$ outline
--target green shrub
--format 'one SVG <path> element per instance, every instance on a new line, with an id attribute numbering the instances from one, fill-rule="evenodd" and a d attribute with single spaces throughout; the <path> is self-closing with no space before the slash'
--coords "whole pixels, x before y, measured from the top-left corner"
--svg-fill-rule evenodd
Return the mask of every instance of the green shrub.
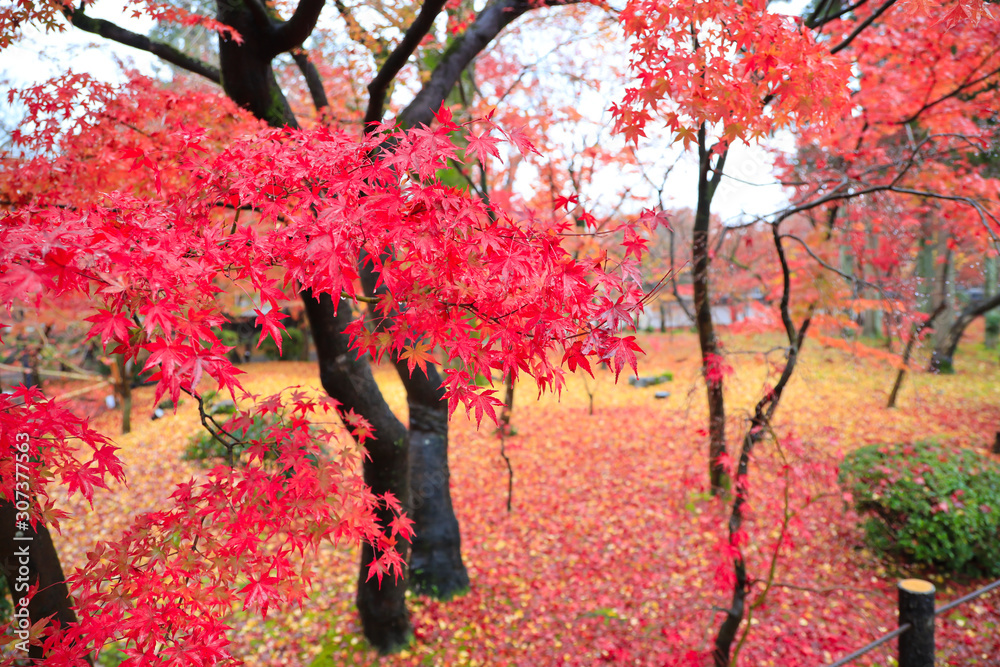
<path id="1" fill-rule="evenodd" d="M 1000 576 L 1000 468 L 987 458 L 969 450 L 952 451 L 934 443 L 871 445 L 853 452 L 841 463 L 839 482 L 853 497 L 855 508 L 865 519 L 866 538 L 870 547 L 877 552 L 909 563 L 931 565 L 943 571 L 974 576 Z"/>
<path id="2" fill-rule="evenodd" d="M 0 573 L 0 624 L 5 624 L 10 622 L 13 612 L 12 596 L 7 584 L 5 576 Z"/>
<path id="3" fill-rule="evenodd" d="M 985 315 L 984 319 L 985 321 L 985 331 L 987 334 L 991 334 L 995 336 L 1000 335 L 1000 312 L 996 311 L 991 311 Z"/>
<path id="4" fill-rule="evenodd" d="M 305 343 L 305 338 L 302 330 L 290 325 L 281 333 L 282 339 L 282 349 L 280 353 L 276 344 L 272 338 L 268 337 L 264 342 L 260 344 L 260 349 L 270 360 L 297 360 L 301 357 Z"/>
<path id="5" fill-rule="evenodd" d="M 237 406 L 230 400 L 220 400 L 217 392 L 208 392 L 204 398 L 206 413 L 213 416 L 217 422 L 223 425 L 229 433 L 243 443 L 232 447 L 232 461 L 238 464 L 243 454 L 253 441 L 267 441 L 270 428 L 283 422 L 281 417 L 274 414 L 252 416 L 249 425 L 234 427 L 227 420 L 238 414 Z M 204 428 L 189 439 L 189 443 L 184 455 L 184 459 L 204 462 L 210 466 L 229 460 L 229 449 Z M 278 456 L 273 444 L 264 459 L 274 461 Z M 305 457 L 315 463 L 315 457 L 310 454 Z M 319 445 L 320 451 L 326 451 L 323 446 Z"/>
<path id="6" fill-rule="evenodd" d="M 229 451 L 220 441 L 216 439 L 207 430 L 203 429 L 191 437 L 185 452 L 184 459 L 189 460 L 205 461 L 211 465 L 218 463 L 215 459 L 228 459 Z M 254 417 L 248 427 L 229 430 L 236 438 L 246 443 L 264 438 L 266 428 L 275 424 L 277 420 L 270 416 L 266 418 Z M 233 460 L 238 461 L 246 447 L 242 445 L 236 445 L 233 449 Z"/>

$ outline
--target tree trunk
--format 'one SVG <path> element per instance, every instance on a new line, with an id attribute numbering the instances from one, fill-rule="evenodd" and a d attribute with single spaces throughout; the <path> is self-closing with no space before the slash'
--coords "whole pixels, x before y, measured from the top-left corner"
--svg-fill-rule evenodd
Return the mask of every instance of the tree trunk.
<path id="1" fill-rule="evenodd" d="M 414 522 L 414 536 L 410 558 L 410 583 L 417 593 L 441 599 L 449 599 L 468 590 L 470 583 L 467 570 L 462 559 L 460 529 L 450 496 L 450 471 L 448 460 L 449 411 L 441 376 L 433 366 L 428 366 L 426 374 L 416 367 L 411 374 L 407 362 L 394 353 L 392 359 L 398 375 L 406 389 L 409 412 L 410 450 L 410 482 L 413 499 L 411 518 Z M 378 277 L 372 269 L 372 263 L 362 258 L 359 273 L 364 291 L 369 297 L 380 293 Z M 369 311 L 369 325 L 375 330 L 392 325 L 392 314 L 377 319 Z"/>
<path id="2" fill-rule="evenodd" d="M 273 55 L 267 42 L 269 38 L 243 0 L 217 0 L 218 21 L 233 27 L 242 38 L 241 42 L 219 35 L 219 68 L 224 92 L 239 105 L 273 127 L 280 128 L 286 126 L 298 129 L 298 124 L 284 94 L 276 80 L 272 65 Z"/>
<path id="3" fill-rule="evenodd" d="M 950 326 L 936 339 L 928 370 L 932 372 L 945 373 L 954 373 L 953 361 L 954 355 L 966 327 L 977 317 L 985 314 L 1000 306 L 1000 294 L 996 294 L 990 298 L 981 300 L 968 305 L 954 319 Z"/>
<path id="4" fill-rule="evenodd" d="M 131 430 L 132 396 L 132 384 L 131 363 L 126 360 L 124 355 L 115 355 L 115 361 L 117 369 L 116 385 L 115 389 L 121 403 L 122 413 L 122 434 L 129 434 Z"/>
<path id="5" fill-rule="evenodd" d="M 372 375 L 367 358 L 358 358 L 344 330 L 353 317 L 349 302 L 342 299 L 335 313 L 333 300 L 327 294 L 316 299 L 308 290 L 302 293 L 317 352 L 321 383 L 329 395 L 340 402 L 342 413 L 351 410 L 365 417 L 372 426 L 373 436 L 364 443 L 368 455 L 363 464 L 364 479 L 375 494 L 393 493 L 405 507 L 409 508 L 409 433 L 387 406 Z M 404 595 L 407 584 L 406 577 L 382 579 L 381 586 L 376 578 L 367 578 L 368 566 L 376 556 L 372 547 L 367 543 L 362 545 L 361 559 L 356 600 L 366 639 L 381 653 L 389 653 L 406 647 L 413 637 Z M 386 528 L 393 517 L 392 511 L 384 508 L 377 513 L 380 524 Z M 405 560 L 410 544 L 400 540 L 398 548 Z"/>
<path id="6" fill-rule="evenodd" d="M 998 279 L 998 267 L 997 258 L 991 256 L 986 258 L 985 262 L 984 279 L 984 298 L 990 298 L 997 293 Z M 988 349 L 996 349 L 997 345 L 998 337 L 1000 337 L 1000 319 L 994 314 L 990 314 L 987 318 L 984 334 L 984 346 Z"/>
<path id="7" fill-rule="evenodd" d="M 363 463 L 363 478 L 375 494 L 390 492 L 408 509 L 410 500 L 409 485 L 409 434 L 385 403 L 366 359 L 358 359 L 344 330 L 353 317 L 349 303 L 341 301 L 339 309 L 327 294 L 317 299 L 307 290 L 302 294 L 318 359 L 321 383 L 328 394 L 340 402 L 342 413 L 351 410 L 367 419 L 375 434 L 364 443 L 368 454 Z M 237 29 L 244 40 L 239 44 L 220 35 L 220 66 L 224 90 L 230 98 L 273 127 L 297 127 L 297 122 L 274 76 L 265 35 L 257 25 L 247 7 L 238 0 L 218 0 L 218 20 Z M 368 567 L 376 555 L 371 545 L 362 544 L 356 601 L 365 637 L 381 654 L 390 653 L 406 647 L 412 639 L 412 629 L 405 603 L 406 576 L 382 579 L 368 578 Z M 383 508 L 376 514 L 381 526 L 386 531 L 393 516 L 391 509 Z M 408 556 L 409 544 L 402 541 L 397 545 L 404 559 Z"/>
<path id="8" fill-rule="evenodd" d="M 948 373 L 952 372 L 951 363 L 951 355 L 946 354 L 949 347 L 954 351 L 957 341 L 952 345 L 950 333 L 958 321 L 954 306 L 954 295 L 952 287 L 952 269 L 951 252 L 947 245 L 949 235 L 944 231 L 939 229 L 936 244 L 936 261 L 941 264 L 935 271 L 935 281 L 931 296 L 932 307 L 936 309 L 943 304 L 944 308 L 937 320 L 932 339 L 932 354 L 929 371 Z"/>
<path id="9" fill-rule="evenodd" d="M 778 407 L 784 390 L 794 371 L 812 317 L 813 307 L 809 307 L 809 313 L 796 331 L 790 313 L 791 274 L 782 245 L 778 225 L 774 224 L 772 231 L 776 249 L 783 273 L 783 288 L 780 310 L 789 344 L 785 366 L 773 389 L 758 401 L 745 432 L 736 471 L 733 504 L 728 524 L 729 544 L 734 554 L 733 560 L 734 587 L 729 609 L 724 609 L 725 617 L 715 637 L 713 655 L 713 667 L 727 667 L 738 660 L 738 654 L 750 628 L 745 629 L 743 637 L 737 644 L 735 654 L 730 658 L 733 644 L 748 607 L 747 603 L 750 587 L 740 535 L 745 517 L 744 509 L 748 501 L 749 487 L 748 477 L 749 466 L 755 445 L 769 433 L 773 416 Z M 762 604 L 773 580 L 768 579 L 758 599 L 749 605 L 749 611 Z"/>
<path id="10" fill-rule="evenodd" d="M 960 316 L 953 321 L 951 325 L 942 335 L 938 336 L 935 342 L 928 368 L 928 371 L 943 374 L 949 374 L 954 373 L 954 354 L 964 331 L 973 318 L 965 318 Z"/>
<path id="11" fill-rule="evenodd" d="M 697 208 L 694 220 L 692 243 L 692 279 L 694 295 L 695 316 L 704 372 L 721 357 L 721 347 L 716 335 L 711 311 L 709 277 L 709 231 L 712 198 L 722 170 L 725 155 L 720 157 L 713 176 L 709 177 L 711 154 L 706 148 L 704 124 L 699 131 L 699 149 L 700 161 Z M 710 490 L 713 495 L 725 493 L 728 486 L 728 477 L 723 462 L 726 452 L 725 429 L 725 410 L 722 378 L 709 379 L 706 374 L 706 383 L 709 414 L 709 470 Z"/>
<path id="12" fill-rule="evenodd" d="M 38 589 L 27 605 L 31 625 L 48 616 L 61 625 L 77 622 L 57 552 L 50 534 L 44 523 L 38 522 L 36 529 L 25 526 L 19 539 L 15 531 L 17 511 L 13 503 L 2 501 L 0 505 L 0 565 L 14 604 L 16 618 L 20 598 L 27 596 L 28 587 L 37 584 Z M 34 661 L 42 661 L 45 657 L 40 646 L 30 645 L 28 656 Z M 25 641 L 26 635 L 18 635 L 16 641 Z M 92 665 L 91 657 L 87 655 L 86 661 Z M 15 631 L 20 629 L 15 622 Z"/>
<path id="13" fill-rule="evenodd" d="M 894 408 L 898 397 L 898 393 L 905 377 L 906 371 L 914 344 L 924 330 L 932 326 L 933 322 L 941 313 L 945 309 L 945 304 L 940 304 L 936 310 L 920 325 L 914 325 L 910 336 L 906 344 L 902 357 L 902 366 L 899 370 L 887 403 L 887 408 Z"/>
<path id="14" fill-rule="evenodd" d="M 922 312 L 929 313 L 935 308 L 932 298 L 935 283 L 934 256 L 932 244 L 928 240 L 933 234 L 926 223 L 922 226 L 917 257 L 918 291 L 919 308 Z"/>
<path id="15" fill-rule="evenodd" d="M 410 479 L 412 494 L 412 517 L 415 531 L 410 559 L 411 585 L 416 592 L 447 600 L 468 590 L 470 582 L 461 554 L 461 537 L 450 494 L 450 471 L 448 463 L 448 407 L 439 375 L 434 367 L 428 366 L 428 376 L 416 368 L 412 377 L 407 371 L 406 363 L 397 361 L 396 367 L 407 389 L 410 439 Z"/>

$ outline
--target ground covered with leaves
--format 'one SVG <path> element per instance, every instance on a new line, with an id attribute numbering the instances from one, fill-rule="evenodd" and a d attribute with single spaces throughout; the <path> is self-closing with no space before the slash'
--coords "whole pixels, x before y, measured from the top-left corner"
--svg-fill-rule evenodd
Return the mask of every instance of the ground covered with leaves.
<path id="1" fill-rule="evenodd" d="M 234 600 L 233 653 L 251 665 L 589 665 L 597 663 L 640 665 L 704 665 L 721 616 L 717 608 L 728 606 L 730 569 L 724 548 L 729 507 L 707 495 L 706 407 L 693 334 L 642 336 L 641 376 L 673 373 L 672 383 L 635 389 L 602 370 L 594 380 L 572 376 L 563 395 L 537 397 L 527 383 L 518 386 L 512 421 L 517 433 L 504 444 L 514 470 L 513 511 L 506 511 L 507 471 L 492 424 L 478 428 L 457 412 L 451 428 L 452 494 L 463 533 L 463 552 L 473 585 L 468 594 L 447 602 L 410 598 L 416 637 L 410 650 L 381 660 L 364 647 L 352 604 L 358 557 L 351 549 L 328 548 L 312 556 L 325 574 L 304 607 L 271 612 L 265 621 L 243 614 Z M 883 359 L 807 342 L 804 359 L 786 392 L 770 438 L 758 448 L 752 468 L 749 567 L 754 608 L 738 658 L 743 665 L 823 665 L 895 628 L 895 581 L 914 573 L 935 581 L 939 605 L 977 587 L 978 581 L 958 581 L 881 562 L 864 547 L 858 520 L 834 480 L 843 453 L 868 443 L 936 440 L 948 446 L 987 450 L 1000 426 L 1000 370 L 996 354 L 966 345 L 953 376 L 909 375 L 897 409 L 884 407 L 896 370 Z M 175 483 L 203 474 L 202 465 L 182 458 L 190 439 L 200 428 L 191 398 L 165 419 L 150 421 L 152 390 L 139 390 L 132 434 L 116 437 L 129 476 L 128 487 L 98 494 L 93 509 L 73 503 L 57 543 L 67 571 L 82 563 L 97 539 L 113 539 L 135 514 L 163 506 Z M 937 623 L 939 664 L 1000 665 L 1000 593 L 963 605 Z M 777 338 L 734 336 L 726 339 L 727 359 L 735 369 L 727 382 L 728 438 L 734 452 L 747 417 L 783 360 Z M 319 387 L 314 363 L 286 362 L 247 365 L 246 387 L 265 395 L 295 384 Z M 384 367 L 376 372 L 391 405 L 405 421 L 405 395 L 392 370 Z M 893 643 L 854 664 L 893 664 Z M 111 411 L 96 418 L 99 429 L 117 433 L 121 416 Z M 102 661 L 114 665 L 112 651 Z"/>

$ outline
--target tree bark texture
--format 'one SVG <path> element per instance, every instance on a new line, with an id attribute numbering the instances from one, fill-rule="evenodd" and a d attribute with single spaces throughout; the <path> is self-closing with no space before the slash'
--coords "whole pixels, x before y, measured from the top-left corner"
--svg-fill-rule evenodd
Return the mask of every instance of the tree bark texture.
<path id="1" fill-rule="evenodd" d="M 349 302 L 341 300 L 336 310 L 331 296 L 314 297 L 310 291 L 302 294 L 317 352 L 321 383 L 328 394 L 339 401 L 343 411 L 353 410 L 368 419 L 374 434 L 364 444 L 369 456 L 364 463 L 364 479 L 375 494 L 394 493 L 406 509 L 409 504 L 409 433 L 387 406 L 373 377 L 367 358 L 358 358 L 356 352 L 350 349 L 350 340 L 343 330 L 353 317 Z M 356 600 L 365 636 L 376 649 L 385 654 L 405 647 L 412 640 L 412 630 L 405 602 L 406 578 L 384 578 L 380 585 L 376 578 L 367 578 L 368 566 L 376 556 L 371 546 L 364 543 L 362 550 Z M 384 508 L 377 514 L 381 525 L 386 527 L 394 516 L 390 510 Z M 405 561 L 409 544 L 401 540 L 397 546 Z"/>
<path id="2" fill-rule="evenodd" d="M 300 0 L 290 18 L 282 21 L 273 8 L 258 0 L 217 0 L 217 19 L 240 33 L 241 43 L 220 34 L 218 68 L 190 57 L 173 47 L 105 21 L 86 17 L 83 8 L 66 10 L 75 27 L 156 55 L 165 61 L 221 85 L 230 98 L 273 127 L 299 127 L 275 76 L 272 63 L 277 55 L 298 49 L 311 34 L 326 0 Z M 428 487 L 427 512 L 417 511 L 415 531 L 427 535 L 426 560 L 436 565 L 421 570 L 439 583 L 429 584 L 436 591 L 456 590 L 467 585 L 467 574 L 460 558 L 460 543 L 447 482 L 447 406 L 441 397 L 427 398 L 440 390 L 440 381 L 430 377 L 411 378 L 400 373 L 407 385 L 416 454 L 412 463 L 419 488 Z M 381 435 L 370 460 L 365 462 L 365 478 L 374 480 L 373 488 L 391 490 L 404 502 L 409 502 L 408 481 L 400 476 L 409 466 L 407 429 L 398 426 L 401 439 L 393 436 L 397 429 L 366 364 L 352 362 L 338 351 L 345 321 L 331 299 L 316 299 L 310 294 L 302 294 L 310 320 L 324 387 L 347 408 L 355 398 L 368 407 L 356 409 L 374 425 L 390 424 L 391 431 Z M 408 107 L 396 119 L 402 125 L 431 124 L 435 112 L 468 65 L 513 20 L 536 7 L 573 4 L 578 0 L 544 0 L 540 3 L 517 0 L 491 0 L 443 55 L 431 76 Z M 370 86 L 369 115 L 380 118 L 386 88 L 434 24 L 444 0 L 427 1 Z M 361 585 L 358 597 L 366 632 L 377 617 L 398 625 L 398 631 L 388 630 L 372 643 L 388 645 L 409 632 L 404 609 L 396 608 L 396 587 L 383 587 L 385 598 Z M 293 56 L 305 77 L 317 108 L 327 105 L 317 69 L 298 51 Z M 415 553 L 425 554 L 425 547 L 418 538 Z M 441 522 L 443 527 L 420 525 L 425 521 Z M 421 385 L 419 396 L 409 394 L 415 385 Z M 445 562 L 450 560 L 452 571 L 445 574 Z M 395 443 L 395 450 L 383 445 L 387 442 Z M 425 562 L 421 555 L 414 564 Z"/>
<path id="3" fill-rule="evenodd" d="M 406 390 L 409 415 L 410 453 L 411 516 L 415 533 L 410 556 L 410 582 L 415 592 L 442 599 L 449 599 L 468 590 L 470 582 L 461 554 L 461 536 L 450 493 L 450 472 L 448 461 L 449 410 L 442 379 L 434 366 L 428 366 L 426 372 L 415 367 L 411 373 L 407 362 L 394 353 L 392 359 L 397 373 Z M 360 274 L 363 287 L 368 296 L 378 294 L 377 276 L 371 269 L 371 264 L 363 259 Z M 376 330 L 391 325 L 391 315 L 380 319 L 370 318 L 370 326 Z"/>
<path id="4" fill-rule="evenodd" d="M 364 480 L 376 495 L 391 491 L 408 510 L 409 502 L 409 435 L 383 399 L 366 359 L 359 359 L 349 346 L 349 337 L 343 332 L 353 317 L 348 302 L 337 304 L 328 295 L 317 298 L 308 290 L 302 294 L 317 354 L 321 382 L 325 391 L 340 403 L 342 412 L 352 410 L 366 418 L 373 427 L 374 437 L 364 443 L 368 454 L 363 463 Z M 271 54 L 266 42 L 270 34 L 246 4 L 238 0 L 218 0 L 218 19 L 238 30 L 244 40 L 240 45 L 220 35 L 220 68 L 225 94 L 273 127 L 297 127 L 297 122 L 274 76 Z M 371 545 L 363 544 L 361 552 L 356 600 L 365 637 L 380 653 L 389 653 L 407 646 L 412 638 L 412 629 L 404 597 L 408 578 L 368 579 L 368 566 L 376 556 Z M 394 515 L 384 507 L 376 516 L 385 531 Z M 398 546 L 404 559 L 408 557 L 409 544 L 401 541 Z"/>
<path id="5" fill-rule="evenodd" d="M 713 667 L 730 667 L 732 647 L 745 614 L 750 586 L 745 561 L 738 537 L 744 522 L 749 489 L 748 474 L 754 446 L 768 435 L 772 419 L 779 405 L 784 390 L 792 376 L 811 321 L 812 307 L 797 330 L 790 316 L 791 274 L 783 248 L 779 228 L 776 223 L 772 228 L 776 251 L 782 268 L 783 278 L 783 290 L 780 305 L 780 311 L 789 344 L 785 366 L 773 389 L 758 401 L 744 435 L 736 472 L 734 499 L 728 525 L 729 541 L 736 555 L 733 560 L 734 576 L 734 588 L 729 608 L 725 610 L 725 617 L 716 635 L 713 653 Z"/>
<path id="6" fill-rule="evenodd" d="M 692 240 L 692 279 L 694 296 L 695 318 L 704 372 L 721 354 L 721 348 L 715 331 L 711 310 L 709 276 L 709 234 L 712 200 L 724 162 L 724 156 L 720 157 L 713 176 L 709 177 L 711 155 L 706 146 L 705 127 L 699 129 L 699 152 L 700 162 L 697 206 L 694 221 Z M 707 398 L 709 411 L 709 470 L 710 490 L 713 495 L 724 493 L 728 483 L 728 477 L 722 461 L 726 453 L 725 426 L 725 410 L 722 378 L 708 378 L 706 373 Z"/>
<path id="7" fill-rule="evenodd" d="M 448 462 L 447 406 L 428 406 L 408 399 L 410 418 L 410 447 L 411 515 L 416 527 L 410 558 L 410 572 L 411 586 L 416 592 L 447 600 L 469 589 L 470 580 L 461 555 L 461 537 L 450 494 L 450 472 Z"/>
<path id="8" fill-rule="evenodd" d="M 944 373 L 954 373 L 953 359 L 955 353 L 967 326 L 978 317 L 1000 307 L 1000 293 L 987 299 L 983 299 L 970 304 L 960 311 L 948 327 L 935 341 L 928 370 L 933 372 Z"/>
<path id="9" fill-rule="evenodd" d="M 37 585 L 37 591 L 27 604 L 31 625 L 47 617 L 63 626 L 77 621 L 56 549 L 47 527 L 39 521 L 35 529 L 28 528 L 22 531 L 22 536 L 31 540 L 15 540 L 16 518 L 17 511 L 13 503 L 0 501 L 0 564 L 16 609 L 20 598 L 27 596 L 27 589 L 21 587 Z M 30 645 L 29 656 L 33 661 L 42 661 L 44 657 L 40 646 Z M 90 656 L 86 656 L 87 663 L 92 664 Z"/>

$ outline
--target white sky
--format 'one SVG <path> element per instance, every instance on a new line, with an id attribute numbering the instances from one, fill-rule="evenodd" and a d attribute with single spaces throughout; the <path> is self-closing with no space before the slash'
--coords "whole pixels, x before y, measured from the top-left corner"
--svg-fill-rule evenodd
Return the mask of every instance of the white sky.
<path id="1" fill-rule="evenodd" d="M 71 26 L 62 32 L 45 32 L 29 26 L 24 31 L 23 39 L 0 52 L 0 74 L 4 88 L 25 86 L 43 81 L 64 72 L 69 68 L 76 72 L 86 72 L 104 81 L 115 82 L 123 80 L 119 61 L 123 61 L 147 74 L 153 74 L 159 59 L 152 55 L 79 30 Z M 86 12 L 94 18 L 104 18 L 136 32 L 146 33 L 154 24 L 151 20 L 128 19 L 121 14 L 121 3 L 114 0 L 100 0 Z"/>
<path id="2" fill-rule="evenodd" d="M 154 75 L 160 66 L 158 59 L 144 52 L 117 44 L 71 27 L 60 33 L 46 33 L 30 27 L 25 30 L 23 40 L 0 52 L 0 91 L 2 95 L 4 124 L 10 127 L 19 110 L 7 108 L 5 91 L 11 87 L 20 87 L 40 82 L 64 72 L 69 68 L 76 72 L 86 72 L 102 80 L 113 82 L 122 81 L 121 64 L 133 67 L 146 74 Z M 780 209 L 787 201 L 784 191 L 772 178 L 772 157 L 770 151 L 760 146 L 747 146 L 740 144 L 731 148 L 726 168 L 726 175 L 717 192 L 713 208 L 724 221 L 734 221 L 742 216 L 762 215 Z M 692 150 L 681 158 L 667 182 L 665 205 L 677 207 L 694 206 L 696 193 L 697 159 Z M 152 27 L 152 20 L 123 18 L 120 0 L 100 0 L 87 11 L 93 17 L 111 20 L 133 31 L 145 33 Z M 672 164 L 680 153 L 679 146 L 660 150 L 662 165 Z M 787 133 L 768 142 L 772 146 L 788 150 L 793 146 L 791 136 Z M 785 11 L 802 11 L 797 5 L 804 5 L 808 0 L 795 0 Z M 621 186 L 615 183 L 611 190 Z"/>

